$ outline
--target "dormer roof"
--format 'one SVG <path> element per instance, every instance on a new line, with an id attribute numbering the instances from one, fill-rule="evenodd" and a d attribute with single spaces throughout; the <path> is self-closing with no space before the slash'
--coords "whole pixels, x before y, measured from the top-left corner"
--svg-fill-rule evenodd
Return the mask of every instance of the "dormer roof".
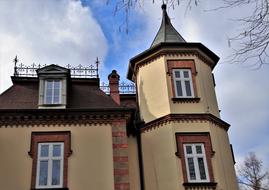
<path id="1" fill-rule="evenodd" d="M 162 18 L 162 22 L 158 32 L 156 36 L 151 45 L 151 47 L 152 47 L 160 43 L 167 42 L 175 42 L 186 43 L 186 42 L 183 38 L 173 26 L 169 17 L 166 10 L 166 6 L 164 3 L 162 6 L 163 15 Z"/>
<path id="2" fill-rule="evenodd" d="M 54 75 L 61 74 L 70 75 L 70 69 L 65 68 L 58 65 L 52 64 L 47 66 L 46 66 L 36 70 L 38 76 L 43 75 Z"/>

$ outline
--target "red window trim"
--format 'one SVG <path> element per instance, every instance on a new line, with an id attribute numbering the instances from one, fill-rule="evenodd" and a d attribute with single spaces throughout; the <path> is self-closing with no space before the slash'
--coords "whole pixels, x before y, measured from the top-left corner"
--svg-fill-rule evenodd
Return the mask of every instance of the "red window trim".
<path id="1" fill-rule="evenodd" d="M 171 78 L 171 82 L 173 98 L 176 98 L 174 82 L 173 75 L 172 71 L 174 70 L 172 69 L 190 69 L 191 71 L 192 77 L 193 89 L 194 93 L 194 97 L 197 98 L 197 87 L 195 77 L 197 73 L 194 60 L 167 60 L 167 62 L 168 74 L 169 74 Z"/>
<path id="2" fill-rule="evenodd" d="M 63 187 L 58 189 L 67 189 L 67 182 L 68 178 L 67 174 L 68 168 L 68 157 L 72 154 L 71 145 L 71 132 L 69 131 L 53 131 L 51 132 L 32 132 L 31 137 L 31 141 L 30 150 L 28 153 L 33 159 L 32 169 L 31 184 L 31 189 L 34 190 L 36 186 L 36 177 L 37 163 L 37 159 L 38 143 L 51 142 L 63 142 L 64 144 L 64 159 L 63 178 Z"/>
<path id="3" fill-rule="evenodd" d="M 187 171 L 186 167 L 185 158 L 183 144 L 190 143 L 203 143 L 204 145 L 208 170 L 210 183 L 213 183 L 214 181 L 213 171 L 211 159 L 214 154 L 214 150 L 213 152 L 212 147 L 211 141 L 210 134 L 206 132 L 202 133 L 176 133 L 177 150 L 176 155 L 180 158 L 182 166 L 182 168 L 184 183 L 190 183 L 188 182 Z"/>

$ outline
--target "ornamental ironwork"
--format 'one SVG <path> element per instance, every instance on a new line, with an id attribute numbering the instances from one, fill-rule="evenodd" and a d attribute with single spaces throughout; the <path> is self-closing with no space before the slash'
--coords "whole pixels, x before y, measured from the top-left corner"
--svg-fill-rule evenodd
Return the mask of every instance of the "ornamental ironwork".
<path id="1" fill-rule="evenodd" d="M 111 93 L 110 92 L 110 89 L 108 84 L 104 82 L 103 81 L 100 85 L 100 89 L 107 94 Z"/>
<path id="2" fill-rule="evenodd" d="M 99 61 L 97 57 L 95 64 L 88 66 L 79 65 L 75 67 L 69 64 L 64 68 L 66 68 L 70 70 L 70 74 L 72 78 L 99 78 L 99 70 L 98 65 L 99 67 Z M 43 65 L 34 63 L 30 65 L 26 65 L 22 63 L 19 63 L 17 56 L 13 59 L 14 65 L 14 76 L 19 77 L 37 77 L 37 73 L 36 70 L 47 66 L 49 66 L 45 64 Z M 119 85 L 119 90 L 120 94 L 136 94 L 136 88 L 134 83 L 121 82 Z M 110 94 L 110 89 L 108 84 L 102 82 L 100 86 L 100 89 L 104 91 L 106 94 Z"/>
<path id="3" fill-rule="evenodd" d="M 69 64 L 64 68 L 66 68 L 70 70 L 70 74 L 72 78 L 99 78 L 99 70 L 98 65 L 99 67 L 99 61 L 97 57 L 95 64 L 89 65 L 90 66 L 85 66 L 81 65 L 81 64 L 77 66 L 73 66 Z M 49 65 L 44 64 L 44 65 L 34 63 L 30 65 L 26 65 L 22 63 L 18 63 L 19 61 L 17 57 L 17 55 L 13 61 L 14 63 L 14 76 L 21 77 L 37 77 L 37 73 L 36 70 L 44 67 Z"/>
<path id="4" fill-rule="evenodd" d="M 136 94 L 136 87 L 134 83 L 121 82 L 119 85 L 119 93 L 122 94 Z M 103 82 L 102 82 L 100 86 L 100 89 L 106 93 L 107 94 L 111 93 L 110 92 L 110 90 L 109 85 Z"/>

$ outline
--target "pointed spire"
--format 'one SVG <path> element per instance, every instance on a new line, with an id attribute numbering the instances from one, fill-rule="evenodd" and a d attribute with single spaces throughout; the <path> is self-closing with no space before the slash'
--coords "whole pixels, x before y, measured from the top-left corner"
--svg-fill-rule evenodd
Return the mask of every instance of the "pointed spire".
<path id="1" fill-rule="evenodd" d="M 186 42 L 183 38 L 172 25 L 169 17 L 166 10 L 167 7 L 166 4 L 163 3 L 161 7 L 163 12 L 162 18 L 162 22 L 159 30 L 154 40 L 151 45 L 151 47 L 152 47 L 160 43 L 165 42 L 175 42 L 186 43 Z"/>

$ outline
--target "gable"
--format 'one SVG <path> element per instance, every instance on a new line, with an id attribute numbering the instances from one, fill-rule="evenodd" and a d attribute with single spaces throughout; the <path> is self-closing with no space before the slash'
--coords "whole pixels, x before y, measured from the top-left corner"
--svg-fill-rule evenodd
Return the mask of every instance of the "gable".
<path id="1" fill-rule="evenodd" d="M 46 74 L 44 75 L 49 74 L 70 74 L 70 70 L 60 66 L 53 64 L 46 66 L 42 68 L 36 70 L 36 71 L 38 75 L 43 74 L 41 75 Z"/>

